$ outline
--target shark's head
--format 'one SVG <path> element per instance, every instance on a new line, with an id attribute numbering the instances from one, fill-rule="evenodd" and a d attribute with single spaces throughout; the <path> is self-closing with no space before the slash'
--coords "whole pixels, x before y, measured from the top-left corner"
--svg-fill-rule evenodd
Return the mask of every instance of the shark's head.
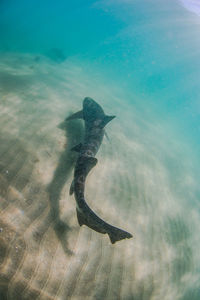
<path id="1" fill-rule="evenodd" d="M 83 104 L 83 109 L 88 111 L 92 111 L 95 112 L 100 110 L 101 112 L 103 111 L 99 104 L 92 99 L 93 98 L 87 97 L 85 99 L 84 97 Z"/>
<path id="2" fill-rule="evenodd" d="M 104 116 L 104 112 L 100 105 L 93 100 L 92 98 L 88 97 L 86 97 L 83 102 L 83 113 L 84 119 L 89 121 L 90 120 L 92 121 L 96 119 L 103 118 Z"/>
<path id="3" fill-rule="evenodd" d="M 89 107 L 96 104 L 96 103 L 93 99 L 89 97 L 85 97 L 83 101 L 83 107 L 86 107 L 84 108 Z"/>

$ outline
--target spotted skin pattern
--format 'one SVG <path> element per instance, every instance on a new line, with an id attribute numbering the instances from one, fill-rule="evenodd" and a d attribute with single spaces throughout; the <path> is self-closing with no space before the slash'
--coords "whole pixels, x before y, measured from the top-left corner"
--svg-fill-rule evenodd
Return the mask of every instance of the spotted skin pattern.
<path id="1" fill-rule="evenodd" d="M 86 178 L 91 169 L 97 164 L 97 160 L 95 157 L 99 149 L 103 139 L 105 132 L 104 128 L 108 122 L 109 122 L 116 116 L 106 116 L 101 106 L 92 99 L 88 97 L 86 97 L 83 102 L 83 110 L 67 118 L 67 121 L 77 118 L 83 118 L 85 125 L 85 134 L 83 143 L 74 148 L 79 152 L 74 171 L 74 179 L 72 184 L 73 186 L 70 190 L 70 194 L 74 193 L 76 201 L 77 212 L 77 216 L 78 220 L 80 226 L 85 225 L 94 230 L 100 233 L 109 235 L 110 240 L 113 244 L 118 241 L 126 238 L 130 238 L 133 236 L 131 234 L 123 230 L 113 226 L 104 221 L 96 215 L 92 209 L 88 206 L 85 200 L 84 194 L 85 184 Z"/>

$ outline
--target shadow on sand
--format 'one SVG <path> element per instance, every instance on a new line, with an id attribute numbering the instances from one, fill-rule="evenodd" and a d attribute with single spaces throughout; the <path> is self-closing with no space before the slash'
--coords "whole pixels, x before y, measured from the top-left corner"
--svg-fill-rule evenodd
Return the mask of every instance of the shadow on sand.
<path id="1" fill-rule="evenodd" d="M 49 185 L 47 190 L 49 194 L 50 205 L 51 209 L 51 216 L 55 223 L 54 228 L 57 236 L 61 243 L 64 250 L 68 255 L 72 255 L 72 252 L 68 249 L 67 235 L 70 230 L 70 228 L 67 223 L 63 222 L 60 218 L 59 211 L 59 205 L 60 195 L 64 186 L 70 175 L 74 166 L 78 154 L 70 150 L 75 145 L 80 143 L 82 139 L 83 135 L 83 123 L 79 120 L 75 120 L 71 121 L 64 121 L 57 127 L 65 131 L 67 142 L 67 146 L 64 152 L 61 154 L 58 165 L 54 173 L 53 179 Z"/>

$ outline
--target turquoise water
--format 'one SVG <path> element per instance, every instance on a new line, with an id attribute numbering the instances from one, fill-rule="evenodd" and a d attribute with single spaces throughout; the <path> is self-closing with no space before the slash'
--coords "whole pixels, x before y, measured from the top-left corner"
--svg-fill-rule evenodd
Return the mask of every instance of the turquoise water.
<path id="1" fill-rule="evenodd" d="M 95 98 L 111 114 L 117 115 L 116 121 L 109 125 L 108 132 L 111 145 L 102 145 L 102 152 L 112 159 L 114 163 L 121 161 L 120 168 L 115 165 L 110 167 L 110 182 L 121 182 L 115 177 L 118 171 L 121 179 L 132 184 L 132 196 L 121 189 L 116 199 L 112 190 L 108 189 L 111 203 L 126 216 L 127 200 L 132 201 L 135 221 L 131 222 L 129 217 L 128 227 L 138 238 L 137 251 L 132 243 L 130 252 L 140 259 L 141 271 L 134 260 L 136 272 L 135 292 L 121 299 L 172 299 L 195 300 L 200 299 L 200 268 L 198 251 L 200 244 L 199 234 L 200 216 L 199 160 L 200 146 L 199 138 L 200 96 L 200 5 L 198 1 L 186 0 L 174 1 L 148 0 L 102 0 L 98 1 L 78 0 L 71 1 L 31 0 L 5 0 L 0 2 L 0 48 L 2 75 L 1 91 L 2 95 L 13 89 L 13 93 L 20 95 L 20 80 L 6 77 L 12 68 L 13 76 L 21 72 L 23 76 L 30 73 L 26 68 L 34 66 L 34 86 L 25 94 L 35 98 L 50 96 L 49 103 L 56 112 L 55 125 L 71 110 L 79 110 L 83 97 L 88 96 Z M 152 276 L 154 283 L 160 293 L 138 295 L 140 287 L 149 285 L 148 276 Z M 147 237 L 141 229 L 151 224 L 152 229 L 148 231 L 148 241 L 142 238 Z M 47 89 L 40 88 L 36 80 L 45 82 Z M 152 253 L 140 249 L 152 245 L 153 239 Z M 147 206 L 142 206 L 137 199 L 149 201 Z M 152 271 L 151 261 L 155 262 L 155 267 Z M 19 56 L 22 61 L 16 63 Z M 166 261 L 162 256 L 162 251 L 165 255 Z M 161 273 L 162 281 L 158 282 Z M 162 240 L 162 246 L 158 243 Z M 162 266 L 159 270 L 160 261 Z"/>
<path id="2" fill-rule="evenodd" d="M 128 94 L 126 101 L 134 104 L 137 95 L 145 106 L 149 106 L 151 111 L 155 111 L 157 115 L 161 113 L 164 119 L 178 127 L 182 136 L 187 136 L 191 143 L 195 142 L 195 148 L 199 148 L 198 139 L 199 129 L 198 122 L 199 106 L 198 102 L 199 92 L 198 82 L 199 70 L 199 49 L 200 45 L 199 30 L 199 16 L 193 12 L 186 10 L 182 4 L 189 5 L 190 1 L 169 1 L 164 4 L 160 1 L 74 1 L 70 3 L 66 1 L 61 1 L 56 5 L 54 1 L 25 1 L 15 1 L 10 0 L 1 2 L 0 28 L 1 32 L 1 51 L 15 51 L 50 55 L 51 49 L 60 49 L 66 59 L 74 57 L 86 68 L 86 72 L 96 73 L 104 79 L 109 80 L 121 88 L 123 92 Z"/>

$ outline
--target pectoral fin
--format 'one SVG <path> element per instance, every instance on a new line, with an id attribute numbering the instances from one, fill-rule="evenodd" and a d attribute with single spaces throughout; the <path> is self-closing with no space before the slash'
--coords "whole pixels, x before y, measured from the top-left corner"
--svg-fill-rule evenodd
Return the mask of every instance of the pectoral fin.
<path id="1" fill-rule="evenodd" d="M 101 127 L 104 128 L 110 121 L 116 117 L 117 116 L 105 116 L 102 121 L 101 123 Z"/>
<path id="2" fill-rule="evenodd" d="M 83 111 L 81 111 L 83 110 L 79 111 L 73 114 L 65 119 L 67 121 L 77 119 L 83 119 Z"/>

